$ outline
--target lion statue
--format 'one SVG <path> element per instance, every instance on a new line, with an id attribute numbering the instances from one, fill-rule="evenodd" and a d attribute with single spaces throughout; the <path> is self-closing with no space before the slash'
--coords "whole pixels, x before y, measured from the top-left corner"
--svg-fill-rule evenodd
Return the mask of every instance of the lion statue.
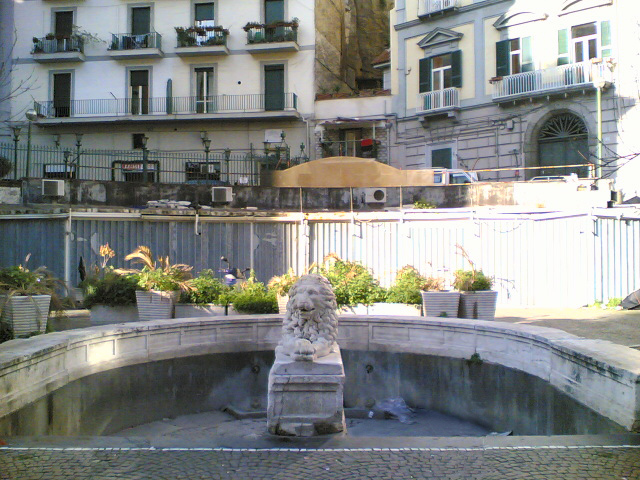
<path id="1" fill-rule="evenodd" d="M 282 338 L 276 351 L 289 356 L 295 360 L 312 361 L 335 351 L 336 347 L 338 317 L 336 311 L 337 307 L 336 299 L 329 281 L 323 276 L 316 274 L 309 274 L 301 277 L 290 289 L 286 312 L 283 322 Z"/>

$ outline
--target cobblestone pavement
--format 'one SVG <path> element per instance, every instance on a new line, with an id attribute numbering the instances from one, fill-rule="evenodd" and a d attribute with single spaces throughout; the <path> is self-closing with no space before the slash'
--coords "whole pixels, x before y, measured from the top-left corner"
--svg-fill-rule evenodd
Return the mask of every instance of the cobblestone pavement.
<path id="1" fill-rule="evenodd" d="M 257 479 L 358 479 L 394 480 L 407 479 L 555 479 L 640 479 L 640 449 L 636 447 L 575 447 L 515 447 L 452 449 L 408 449 L 299 450 L 201 449 L 31 449 L 0 449 L 0 479 L 22 480 L 33 479 L 55 480 L 60 479 L 172 479 Z"/>

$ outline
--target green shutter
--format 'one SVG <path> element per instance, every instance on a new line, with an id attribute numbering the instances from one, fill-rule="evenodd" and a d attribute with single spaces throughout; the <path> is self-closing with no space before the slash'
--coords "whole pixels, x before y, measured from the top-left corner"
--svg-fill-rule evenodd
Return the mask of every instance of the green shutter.
<path id="1" fill-rule="evenodd" d="M 533 54 L 532 49 L 532 37 L 523 37 L 521 40 L 521 52 L 522 50 L 521 59 L 521 72 L 529 72 L 534 70 Z"/>
<path id="2" fill-rule="evenodd" d="M 510 40 L 504 40 L 496 43 L 496 76 L 501 77 L 510 75 Z"/>
<path id="3" fill-rule="evenodd" d="M 462 58 L 461 60 L 462 53 L 460 49 L 451 53 L 452 69 L 452 75 L 451 79 L 452 87 L 462 87 Z"/>
<path id="4" fill-rule="evenodd" d="M 420 59 L 419 64 L 419 93 L 429 92 L 432 88 L 431 83 L 432 61 L 430 57 L 426 58 Z"/>
<path id="5" fill-rule="evenodd" d="M 601 49 L 603 58 L 607 57 L 611 57 L 612 52 L 611 49 L 611 30 L 610 21 L 602 21 L 600 26 L 601 36 Z"/>
<path id="6" fill-rule="evenodd" d="M 436 149 L 432 150 L 431 154 L 431 158 L 432 168 L 441 168 L 452 169 L 452 148 L 443 148 L 441 149 Z"/>
<path id="7" fill-rule="evenodd" d="M 567 29 L 563 29 L 558 31 L 558 54 L 557 65 L 564 65 L 570 63 L 569 52 L 569 34 Z"/>

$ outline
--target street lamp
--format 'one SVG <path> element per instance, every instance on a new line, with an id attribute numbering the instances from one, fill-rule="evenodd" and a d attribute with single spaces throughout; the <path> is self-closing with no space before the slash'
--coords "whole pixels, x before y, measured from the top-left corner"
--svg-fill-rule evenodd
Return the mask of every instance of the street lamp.
<path id="1" fill-rule="evenodd" d="M 26 175 L 26 178 L 30 178 L 30 170 L 31 148 L 31 123 L 37 119 L 37 113 L 34 109 L 30 109 L 25 112 L 25 115 L 28 121 L 27 147 Z"/>
<path id="2" fill-rule="evenodd" d="M 148 175 L 147 177 L 148 169 L 148 156 L 147 143 L 149 138 L 145 135 L 143 135 L 141 139 L 143 155 L 143 180 L 145 183 L 148 182 Z"/>
<path id="3" fill-rule="evenodd" d="M 79 133 L 76 133 L 76 146 L 77 150 L 75 163 L 76 165 L 76 173 L 77 177 L 75 178 L 80 178 L 79 176 L 80 160 L 80 153 L 82 144 L 82 140 L 83 134 Z"/>
<path id="4" fill-rule="evenodd" d="M 202 141 L 204 147 L 205 157 L 206 172 L 205 176 L 205 180 L 208 179 L 208 176 L 210 172 L 209 159 L 210 148 L 211 140 L 208 138 L 203 138 Z"/>
<path id="5" fill-rule="evenodd" d="M 63 152 L 64 157 L 64 161 L 65 175 L 64 173 L 65 178 L 69 176 L 70 176 L 69 161 L 70 155 L 71 157 L 71 153 L 68 149 Z"/>
<path id="6" fill-rule="evenodd" d="M 17 153 L 19 138 L 21 130 L 21 127 L 17 126 L 12 126 L 14 127 L 11 127 L 13 131 L 14 151 L 14 180 L 17 180 L 18 162 L 18 153 Z"/>

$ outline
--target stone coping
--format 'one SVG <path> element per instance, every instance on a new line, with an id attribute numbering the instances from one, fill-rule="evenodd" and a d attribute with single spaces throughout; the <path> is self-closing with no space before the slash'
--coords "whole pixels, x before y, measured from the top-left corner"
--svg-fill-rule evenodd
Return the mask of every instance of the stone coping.
<path id="1" fill-rule="evenodd" d="M 601 340 L 588 340 L 554 329 L 497 322 L 457 319 L 343 315 L 340 319 L 338 342 L 343 350 L 362 350 L 419 354 L 468 359 L 477 353 L 481 360 L 520 370 L 543 379 L 574 399 L 629 430 L 640 431 L 640 351 Z M 74 380 L 96 373 L 130 365 L 173 358 L 220 353 L 273 350 L 280 338 L 281 315 L 233 315 L 235 316 L 162 320 L 108 325 L 48 334 L 27 339 L 13 340 L 0 345 L 0 419 Z"/>

